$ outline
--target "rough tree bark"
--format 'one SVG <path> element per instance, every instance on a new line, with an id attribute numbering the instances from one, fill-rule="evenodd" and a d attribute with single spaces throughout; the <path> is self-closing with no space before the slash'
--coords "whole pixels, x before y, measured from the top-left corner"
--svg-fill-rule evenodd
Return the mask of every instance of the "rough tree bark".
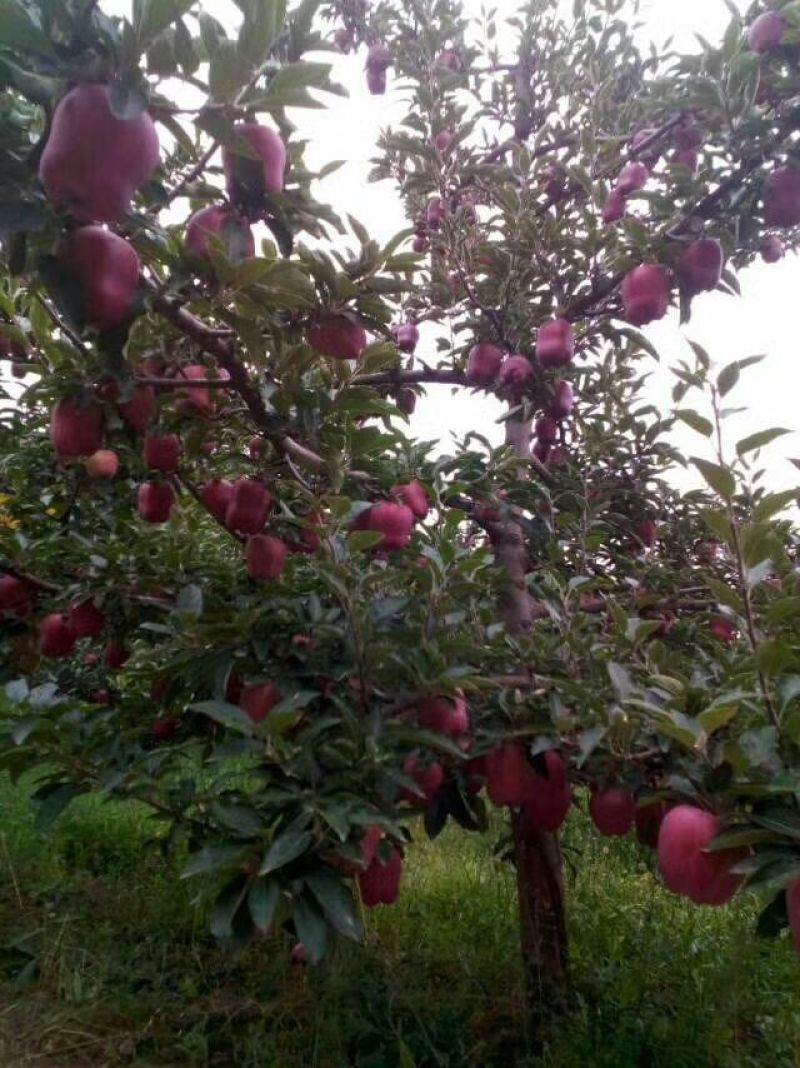
<path id="1" fill-rule="evenodd" d="M 513 852 L 516 865 L 522 958 L 532 1017 L 536 1017 L 544 1007 L 562 1000 L 568 980 L 568 948 L 561 850 L 557 834 L 531 831 L 518 812 L 512 815 Z M 535 605 L 526 587 L 527 555 L 522 530 L 512 519 L 506 519 L 492 533 L 496 556 L 505 569 L 509 582 L 505 611 L 506 626 L 511 634 L 522 634 L 531 628 L 535 618 Z M 531 421 L 509 419 L 506 423 L 506 441 L 522 459 L 530 459 Z"/>

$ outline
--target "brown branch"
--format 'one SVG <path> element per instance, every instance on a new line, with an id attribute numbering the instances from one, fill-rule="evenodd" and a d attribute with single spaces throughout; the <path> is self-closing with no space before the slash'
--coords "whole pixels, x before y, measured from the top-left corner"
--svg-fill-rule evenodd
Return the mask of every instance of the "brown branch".
<path id="1" fill-rule="evenodd" d="M 213 379 L 195 379 L 177 378 L 143 377 L 137 376 L 136 383 L 140 385 L 149 386 L 159 390 L 207 388 L 216 388 L 235 389 L 232 380 L 219 378 Z"/>
<path id="2" fill-rule="evenodd" d="M 399 386 L 420 383 L 430 383 L 468 385 L 465 372 L 454 369 L 436 369 L 425 367 L 420 369 L 391 371 L 360 375 L 355 375 L 350 381 L 350 386 Z"/>

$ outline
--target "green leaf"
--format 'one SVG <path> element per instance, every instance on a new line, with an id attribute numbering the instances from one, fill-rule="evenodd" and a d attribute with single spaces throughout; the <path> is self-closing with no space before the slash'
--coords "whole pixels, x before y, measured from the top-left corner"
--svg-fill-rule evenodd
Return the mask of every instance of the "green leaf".
<path id="1" fill-rule="evenodd" d="M 189 878 L 199 874 L 204 874 L 238 867 L 246 854 L 242 846 L 226 845 L 224 846 L 208 846 L 192 854 L 189 858 L 180 875 L 181 879 Z"/>
<path id="2" fill-rule="evenodd" d="M 53 56 L 53 45 L 50 39 L 26 12 L 24 7 L 15 0 L 0 0 L 0 46 L 7 46 L 14 50 L 34 52 L 48 56 Z"/>
<path id="3" fill-rule="evenodd" d="M 312 840 L 312 835 L 304 827 L 304 823 L 295 822 L 274 839 L 266 854 L 259 870 L 260 875 L 267 874 L 287 865 L 303 854 L 308 848 Z"/>
<path id="4" fill-rule="evenodd" d="M 717 388 L 721 397 L 723 397 L 734 388 L 738 381 L 740 376 L 740 370 L 738 362 L 733 362 L 722 369 L 717 378 Z"/>
<path id="5" fill-rule="evenodd" d="M 708 419 L 691 409 L 680 409 L 675 411 L 675 416 L 697 432 L 706 437 L 710 437 L 713 432 L 713 425 Z"/>
<path id="6" fill-rule="evenodd" d="M 45 788 L 46 792 L 38 791 L 36 797 L 40 801 L 35 818 L 35 829 L 39 832 L 44 832 L 50 829 L 56 820 L 73 800 L 82 794 L 87 792 L 86 788 L 75 783 L 63 783 L 50 787 Z"/>
<path id="7" fill-rule="evenodd" d="M 710 736 L 714 732 L 727 724 L 737 715 L 738 707 L 736 704 L 715 704 L 706 709 L 699 714 L 697 718 L 698 722 L 706 734 Z"/>
<path id="8" fill-rule="evenodd" d="M 295 899 L 293 906 L 293 918 L 296 932 L 299 940 L 304 946 L 308 959 L 313 963 L 318 963 L 325 954 L 327 939 L 327 930 L 324 918 L 314 903 L 304 895 Z"/>
<path id="9" fill-rule="evenodd" d="M 212 935 L 216 938 L 221 940 L 231 938 L 234 934 L 234 919 L 247 894 L 248 884 L 248 878 L 244 875 L 239 875 L 225 886 L 216 899 L 211 915 L 210 928 Z"/>
<path id="10" fill-rule="evenodd" d="M 139 52 L 144 51 L 149 43 L 175 21 L 190 10 L 195 0 L 143 0 L 138 6 L 139 16 L 134 26 Z"/>
<path id="11" fill-rule="evenodd" d="M 790 430 L 779 428 L 772 428 L 751 435 L 739 441 L 736 446 L 737 454 L 741 457 L 749 452 L 754 451 L 768 444 L 774 440 L 791 432 Z"/>
<path id="12" fill-rule="evenodd" d="M 328 921 L 339 933 L 353 940 L 360 940 L 364 934 L 352 894 L 347 887 L 329 871 L 322 869 L 305 876 L 305 881 L 321 906 Z"/>
<path id="13" fill-rule="evenodd" d="M 781 806 L 775 805 L 761 811 L 752 813 L 752 818 L 755 823 L 770 830 L 791 838 L 800 841 L 800 813 L 795 809 L 791 809 Z M 797 861 L 800 865 L 800 856 Z"/>
<path id="14" fill-rule="evenodd" d="M 728 469 L 700 458 L 691 457 L 691 461 L 697 468 L 710 487 L 723 498 L 727 499 L 733 496 L 735 492 L 735 480 L 733 475 Z"/>
<path id="15" fill-rule="evenodd" d="M 232 102 L 238 93 L 248 80 L 248 71 L 243 66 L 239 57 L 236 46 L 233 42 L 226 40 L 220 40 L 210 62 L 209 71 L 209 86 L 212 97 L 217 103 Z"/>
<path id="16" fill-rule="evenodd" d="M 252 884 L 248 897 L 248 906 L 255 926 L 262 932 L 267 932 L 272 925 L 281 895 L 280 883 L 276 879 L 268 878 L 259 878 Z"/>
<path id="17" fill-rule="evenodd" d="M 191 710 L 198 712 L 231 729 L 243 734 L 252 736 L 254 732 L 254 724 L 247 714 L 239 707 L 224 701 L 216 700 L 208 700 L 189 705 Z"/>

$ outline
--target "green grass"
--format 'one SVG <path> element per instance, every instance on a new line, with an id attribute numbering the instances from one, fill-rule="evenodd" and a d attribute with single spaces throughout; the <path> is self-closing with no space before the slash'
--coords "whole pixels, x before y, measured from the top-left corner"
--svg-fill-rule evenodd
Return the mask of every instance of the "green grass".
<path id="1" fill-rule="evenodd" d="M 566 837 L 574 984 L 569 1011 L 549 1025 L 535 1055 L 526 1036 L 511 872 L 491 854 L 495 838 L 447 830 L 435 844 L 421 842 L 411 855 L 399 905 L 369 913 L 366 946 L 338 945 L 331 959 L 315 970 L 289 966 L 287 938 L 264 938 L 235 958 L 218 949 L 206 932 L 204 916 L 191 905 L 192 887 L 177 880 L 176 869 L 145 845 L 153 830 L 144 809 L 80 798 L 46 838 L 34 832 L 27 792 L 0 779 L 0 1063 L 3 1068 L 104 1068 L 117 1065 L 264 1068 L 453 1068 L 466 1065 L 577 1068 L 737 1068 L 800 1065 L 800 964 L 785 940 L 762 943 L 751 935 L 756 904 L 746 898 L 729 909 L 698 909 L 662 892 L 650 871 L 650 858 L 634 842 L 600 839 L 581 812 L 572 815 Z"/>

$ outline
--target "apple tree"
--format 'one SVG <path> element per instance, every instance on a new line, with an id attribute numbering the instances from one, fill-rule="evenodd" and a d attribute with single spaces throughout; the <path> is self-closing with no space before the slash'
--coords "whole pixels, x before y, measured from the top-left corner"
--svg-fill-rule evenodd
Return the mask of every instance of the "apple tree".
<path id="1" fill-rule="evenodd" d="M 523 957 L 534 994 L 563 988 L 569 960 L 558 831 L 581 786 L 600 834 L 636 833 L 657 850 L 665 887 L 704 905 L 724 905 L 745 882 L 764 897 L 763 934 L 791 925 L 800 943 L 800 688 L 797 532 L 788 515 L 797 491 L 775 492 L 758 460 L 778 428 L 732 442 L 727 432 L 739 378 L 761 373 L 756 357 L 716 368 L 700 345 L 676 365 L 672 409 L 660 410 L 642 398 L 654 347 L 642 329 L 676 306 L 684 323 L 708 290 L 737 291 L 736 272 L 758 258 L 774 262 L 800 242 L 800 168 L 793 158 L 800 94 L 800 9 L 794 2 L 734 17 L 721 44 L 688 56 L 639 49 L 625 0 L 531 3 L 501 26 L 496 11 L 471 20 L 450 0 L 398 3 L 241 1 L 235 28 L 185 0 L 139 0 L 125 19 L 72 0 L 9 2 L 0 33 L 0 73 L 6 93 L 0 124 L 0 350 L 9 367 L 0 435 L 0 608 L 3 696 L 0 762 L 13 775 L 36 774 L 40 826 L 47 827 L 73 798 L 90 791 L 150 805 L 168 843 L 188 843 L 186 871 L 212 900 L 213 934 L 232 943 L 287 925 L 316 961 L 332 931 L 359 938 L 358 895 L 365 906 L 393 903 L 419 818 L 432 837 L 451 819 L 470 831 L 486 829 L 486 799 L 509 812 L 508 853 L 517 870 Z M 318 196 L 295 109 L 324 106 L 338 92 L 323 54 L 335 48 L 363 66 L 368 92 L 399 94 L 407 113 L 381 136 L 374 176 L 394 180 L 410 225 L 385 246 Z M 416 398 L 426 386 L 443 392 L 452 411 L 468 389 L 502 400 L 502 442 L 484 427 L 437 454 L 411 436 Z M 669 435 L 677 420 L 697 433 L 701 490 L 680 494 L 670 472 L 687 463 Z"/>

